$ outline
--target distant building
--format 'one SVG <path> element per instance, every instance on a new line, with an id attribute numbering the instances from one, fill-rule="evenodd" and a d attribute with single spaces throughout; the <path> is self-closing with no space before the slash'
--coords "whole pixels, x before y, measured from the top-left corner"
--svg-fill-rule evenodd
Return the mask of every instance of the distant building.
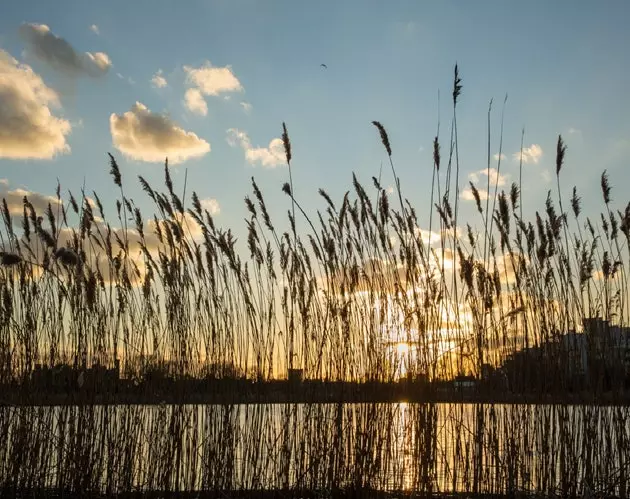
<path id="1" fill-rule="evenodd" d="M 459 375 L 454 378 L 453 383 L 453 387 L 458 391 L 469 391 L 475 388 L 477 384 L 477 381 L 475 377 L 468 375 Z"/>
<path id="2" fill-rule="evenodd" d="M 564 359 L 564 364 L 567 370 L 567 374 L 571 376 L 582 376 L 588 374 L 588 362 L 589 358 L 588 351 L 588 338 L 586 334 L 571 331 L 560 338 L 560 351 Z"/>
<path id="3" fill-rule="evenodd" d="M 561 335 L 556 335 L 554 339 L 514 353 L 506 358 L 501 369 L 508 377 L 510 386 L 514 391 L 529 390 L 535 391 L 552 389 L 556 390 L 573 387 L 575 389 L 594 388 L 609 389 L 623 381 L 630 372 L 630 328 L 610 325 L 609 321 L 599 318 L 584 318 L 583 323 L 583 332 L 570 331 Z"/>
<path id="4" fill-rule="evenodd" d="M 66 364 L 58 364 L 53 367 L 43 366 L 37 363 L 34 370 L 31 374 L 31 386 L 37 390 L 53 392 L 76 392 L 74 391 L 101 393 L 115 390 L 120 382 L 120 362 L 115 360 L 113 368 L 108 368 L 99 364 L 95 364 L 90 368 L 76 368 Z"/>

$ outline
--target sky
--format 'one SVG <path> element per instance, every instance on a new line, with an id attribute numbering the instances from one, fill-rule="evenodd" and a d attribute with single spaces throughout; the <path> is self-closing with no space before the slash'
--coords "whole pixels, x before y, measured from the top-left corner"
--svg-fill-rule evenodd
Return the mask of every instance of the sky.
<path id="1" fill-rule="evenodd" d="M 403 193 L 417 209 L 422 223 L 427 224 L 432 168 L 432 142 L 440 119 L 440 140 L 446 156 L 452 112 L 453 67 L 457 62 L 464 85 L 457 110 L 459 140 L 461 205 L 464 215 L 474 213 L 474 202 L 466 189 L 469 179 L 484 185 L 487 162 L 487 112 L 492 98 L 491 154 L 498 154 L 501 115 L 506 97 L 500 181 L 506 189 L 517 178 L 521 132 L 524 128 L 523 205 L 529 215 L 542 208 L 548 189 L 555 190 L 555 147 L 559 133 L 569 145 L 561 182 L 567 196 L 575 184 L 583 199 L 585 211 L 596 216 L 602 208 L 599 178 L 606 168 L 613 186 L 612 197 L 617 208 L 626 207 L 625 187 L 630 179 L 630 99 L 626 96 L 630 80 L 628 59 L 630 4 L 624 0 L 601 3 L 578 1 L 331 1 L 309 2 L 245 0 L 146 0 L 98 2 L 94 0 L 26 0 L 4 4 L 0 18 L 0 180 L 0 194 L 18 204 L 24 194 L 45 201 L 60 182 L 62 192 L 97 191 L 111 219 L 118 192 L 109 175 L 108 151 L 115 156 L 120 166 L 126 192 L 149 218 L 155 211 L 136 180 L 140 174 L 155 187 L 162 186 L 164 158 L 168 156 L 177 190 L 195 191 L 216 216 L 216 224 L 244 234 L 246 212 L 243 198 L 251 193 L 250 179 L 253 175 L 265 195 L 272 217 L 284 217 L 291 203 L 280 189 L 289 176 L 280 139 L 285 121 L 292 144 L 294 193 L 308 214 L 326 207 L 317 190 L 323 187 L 337 202 L 352 185 L 352 171 L 368 187 L 383 163 L 383 185 L 394 185 L 385 150 L 371 121 L 380 121 L 388 132 Z"/>

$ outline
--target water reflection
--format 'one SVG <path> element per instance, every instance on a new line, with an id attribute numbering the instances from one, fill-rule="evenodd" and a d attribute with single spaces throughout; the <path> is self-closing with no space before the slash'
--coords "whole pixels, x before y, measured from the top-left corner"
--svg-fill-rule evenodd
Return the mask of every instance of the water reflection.
<path id="1" fill-rule="evenodd" d="M 499 493 L 522 490 L 568 494 L 580 493 L 583 482 L 596 491 L 612 483 L 614 492 L 624 497 L 630 453 L 629 408 L 616 407 L 435 404 L 354 404 L 195 406 L 6 407 L 0 409 L 0 479 L 3 484 L 23 487 L 62 486 L 77 490 L 97 490 L 109 493 L 137 489 L 186 490 L 365 487 L 380 489 L 432 492 L 461 491 Z"/>

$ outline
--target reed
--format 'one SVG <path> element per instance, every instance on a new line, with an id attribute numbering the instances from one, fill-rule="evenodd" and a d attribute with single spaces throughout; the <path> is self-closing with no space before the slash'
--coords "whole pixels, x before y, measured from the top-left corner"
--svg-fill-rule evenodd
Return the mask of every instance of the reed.
<path id="1" fill-rule="evenodd" d="M 581 389 L 596 402 L 605 394 L 623 395 L 626 377 L 610 352 L 624 353 L 629 345 L 611 344 L 588 329 L 588 370 L 577 379 L 575 353 L 566 333 L 581 330 L 585 320 L 601 317 L 608 323 L 586 322 L 607 332 L 628 326 L 627 271 L 630 243 L 630 205 L 615 209 L 608 173 L 601 173 L 603 209 L 599 217 L 585 219 L 575 187 L 566 212 L 560 173 L 570 166 L 570 152 L 558 136 L 556 159 L 557 189 L 531 221 L 523 219 L 521 178 L 506 191 L 499 189 L 500 164 L 490 179 L 491 122 L 488 114 L 488 180 L 485 190 L 470 184 L 480 225 L 461 226 L 457 104 L 464 86 L 456 65 L 447 166 L 443 169 L 439 127 L 434 141 L 429 232 L 423 230 L 412 202 L 404 196 L 396 173 L 395 153 L 384 125 L 374 121 L 390 163 L 397 201 L 392 204 L 380 178 L 372 178 L 374 192 L 353 175 L 351 188 L 339 202 L 320 189 L 324 207 L 312 215 L 302 207 L 294 185 L 291 146 L 286 124 L 282 136 L 290 177 L 282 189 L 291 202 L 286 226 L 270 218 L 264 195 L 252 178 L 252 197 L 246 197 L 246 250 L 239 253 L 235 231 L 219 227 L 194 192 L 180 197 L 165 163 L 163 192 L 139 177 L 140 186 L 156 208 L 148 219 L 125 193 L 125 182 L 115 158 L 110 155 L 110 173 L 119 193 L 111 223 L 96 192 L 62 200 L 60 189 L 44 213 L 38 213 L 26 196 L 20 217 L 3 201 L 0 264 L 0 385 L 31 388 L 36 371 L 68 364 L 77 372 L 96 365 L 112 369 L 117 363 L 127 385 L 169 390 L 168 380 L 202 383 L 242 378 L 264 382 L 286 376 L 288 369 L 301 369 L 306 380 L 395 383 L 399 377 L 424 378 L 429 385 L 465 373 L 486 381 L 488 371 L 506 374 L 495 378 L 504 392 L 556 395 Z M 432 404 L 155 406 L 91 405 L 0 407 L 0 486 L 6 491 L 52 489 L 109 494 L 139 490 L 354 490 L 368 488 L 439 494 L 454 492 L 515 494 L 521 492 L 568 496 L 588 490 L 627 494 L 629 439 L 626 407 Z M 38 395 L 25 388 L 24 396 L 36 403 Z"/>

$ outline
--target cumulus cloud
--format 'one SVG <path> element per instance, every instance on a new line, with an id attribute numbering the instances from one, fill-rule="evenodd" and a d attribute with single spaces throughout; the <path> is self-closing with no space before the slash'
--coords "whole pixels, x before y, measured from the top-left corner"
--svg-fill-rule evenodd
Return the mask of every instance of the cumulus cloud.
<path id="1" fill-rule="evenodd" d="M 107 54 L 99 52 L 93 54 L 86 51 L 85 55 L 86 59 L 96 68 L 98 72 L 104 74 L 108 71 L 112 64 Z"/>
<path id="2" fill-rule="evenodd" d="M 90 26 L 90 30 L 97 35 L 100 35 L 100 31 L 99 27 L 95 24 L 93 24 Z"/>
<path id="3" fill-rule="evenodd" d="M 524 267 L 529 264 L 529 260 L 526 255 L 517 252 L 511 255 L 507 254 L 499 255 L 495 257 L 494 262 L 499 272 L 500 280 L 502 284 L 511 284 L 516 282 L 516 274 L 520 267 Z"/>
<path id="4" fill-rule="evenodd" d="M 502 153 L 501 154 L 497 153 L 493 156 L 496 161 L 503 160 L 507 159 L 506 158 L 506 155 Z M 520 155 L 519 156 L 520 158 Z"/>
<path id="5" fill-rule="evenodd" d="M 81 241 L 77 224 L 78 218 L 72 210 L 68 210 L 68 225 L 62 222 L 62 218 L 56 216 L 64 207 L 65 201 L 56 197 L 26 190 L 22 188 L 10 189 L 7 179 L 0 179 L 0 201 L 5 200 L 11 217 L 14 218 L 14 227 L 19 227 L 19 220 L 23 217 L 24 196 L 33 206 L 36 216 L 43 217 L 43 227 L 49 230 L 48 221 L 45 214 L 49 204 L 56 218 L 58 226 L 56 241 L 57 247 L 74 246 L 77 236 L 86 252 L 85 265 L 93 270 L 99 268 L 106 282 L 113 281 L 121 278 L 120 274 L 116 274 L 103 246 L 92 244 L 88 239 L 98 234 L 105 235 L 111 231 L 111 239 L 114 257 L 123 250 L 116 241 L 128 241 L 129 260 L 137 268 L 129 276 L 133 284 L 138 284 L 145 273 L 144 256 L 142 245 L 155 257 L 160 249 L 168 244 L 168 240 L 158 235 L 158 231 L 163 235 L 167 227 L 172 233 L 176 224 L 187 240 L 200 240 L 203 236 L 203 230 L 192 215 L 187 212 L 156 219 L 150 218 L 144 221 L 145 229 L 142 236 L 132 225 L 126 229 L 119 227 L 110 227 L 103 219 L 96 217 Z M 37 237 L 32 237 L 30 245 L 36 254 L 26 256 L 28 261 L 42 263 L 44 254 L 50 252 Z M 201 206 L 214 216 L 220 214 L 220 206 L 216 199 L 209 198 L 200 200 Z M 95 209 L 95 201 L 89 197 L 85 200 Z M 80 205 L 82 199 L 77 199 Z M 175 244 L 179 244 L 176 239 Z"/>
<path id="6" fill-rule="evenodd" d="M 110 128 L 114 146 L 126 156 L 133 159 L 146 162 L 163 162 L 167 156 L 171 164 L 177 164 L 192 158 L 204 156 L 211 150 L 210 144 L 192 132 L 186 131 L 179 126 L 166 115 L 153 113 L 142 103 L 136 102 L 129 111 L 119 115 L 112 113 L 110 117 Z"/>
<path id="7" fill-rule="evenodd" d="M 167 80 L 163 77 L 163 72 L 160 68 L 153 76 L 151 80 L 152 84 L 155 88 L 163 88 L 167 86 L 168 84 Z"/>
<path id="8" fill-rule="evenodd" d="M 217 215 L 221 212 L 219 203 L 216 199 L 212 198 L 204 199 L 200 200 L 200 204 L 203 210 L 207 210 L 211 215 Z"/>
<path id="9" fill-rule="evenodd" d="M 441 238 L 440 234 L 433 231 L 426 230 L 418 228 L 416 228 L 416 235 L 419 236 L 424 244 L 428 244 L 431 243 L 431 245 L 435 244 L 440 242 Z"/>
<path id="10" fill-rule="evenodd" d="M 470 187 L 464 189 L 461 193 L 460 198 L 464 200 L 471 201 L 475 200 L 472 190 Z M 487 190 L 483 189 L 477 189 L 480 200 L 487 200 L 488 198 L 488 194 Z"/>
<path id="11" fill-rule="evenodd" d="M 243 88 L 240 82 L 233 72 L 231 66 L 219 67 L 213 67 L 208 60 L 205 64 L 200 67 L 196 68 L 188 66 L 184 66 L 184 70 L 187 74 L 187 81 L 197 87 L 203 95 L 216 96 L 222 93 L 241 92 Z"/>
<path id="12" fill-rule="evenodd" d="M 28 65 L 20 64 L 6 52 L 0 49 L 0 158 L 23 159 L 50 159 L 59 153 L 66 153 L 71 150 L 66 141 L 66 136 L 71 132 L 71 124 L 66 120 L 56 117 L 52 113 L 51 108 L 60 107 L 57 93 L 45 85 L 42 79 Z"/>
<path id="13" fill-rule="evenodd" d="M 13 217 L 19 217 L 23 216 L 24 198 L 26 197 L 33 206 L 36 213 L 40 215 L 44 214 L 50 204 L 54 212 L 61 208 L 62 202 L 54 196 L 50 196 L 39 193 L 29 191 L 22 188 L 9 189 L 9 182 L 5 179 L 0 179 L 0 199 L 6 201 L 9 213 Z"/>
<path id="14" fill-rule="evenodd" d="M 489 177 L 490 184 L 493 185 L 504 186 L 507 182 L 509 177 L 505 175 L 501 175 L 496 168 L 488 168 L 472 173 L 468 175 L 468 179 L 474 183 L 480 182 L 480 175 Z M 487 180 L 484 179 L 483 182 L 487 184 Z"/>
<path id="15" fill-rule="evenodd" d="M 184 104 L 187 109 L 193 113 L 198 114 L 202 116 L 206 116 L 208 111 L 207 104 L 201 92 L 196 88 L 191 88 L 186 91 L 185 95 Z"/>
<path id="16" fill-rule="evenodd" d="M 286 163 L 286 158 L 283 143 L 280 138 L 275 138 L 271 140 L 268 147 L 253 147 L 249 138 L 246 132 L 232 128 L 227 130 L 227 141 L 230 146 L 234 147 L 239 146 L 244 150 L 246 159 L 251 165 L 259 164 L 265 167 L 272 168 Z"/>
<path id="17" fill-rule="evenodd" d="M 250 114 L 252 109 L 252 107 L 251 103 L 242 101 L 244 102 L 240 102 L 240 105 L 243 109 L 246 114 Z"/>
<path id="18" fill-rule="evenodd" d="M 532 145 L 528 147 L 524 147 L 522 151 L 522 159 L 523 163 L 533 163 L 538 164 L 543 154 L 543 151 L 540 145 L 536 144 L 532 144 Z M 513 153 L 513 158 L 516 162 L 521 160 L 521 151 L 516 151 L 518 152 Z"/>
<path id="19" fill-rule="evenodd" d="M 488 168 L 468 174 L 469 181 L 475 184 L 487 185 L 489 179 L 489 181 L 491 186 L 505 186 L 509 180 L 509 176 L 500 174 L 496 168 Z M 461 191 L 460 198 L 463 200 L 471 201 L 475 200 L 472 189 L 469 186 Z M 487 200 L 489 196 L 487 190 L 482 188 L 477 188 L 478 195 L 480 200 Z M 482 176 L 488 177 L 488 179 L 483 179 Z"/>
<path id="20" fill-rule="evenodd" d="M 43 24 L 25 23 L 20 28 L 20 34 L 27 44 L 28 52 L 58 71 L 77 76 L 82 75 L 97 77 L 105 75 L 112 65 L 108 55 L 102 52 L 91 53 L 87 52 L 81 54 L 76 51 L 69 42 L 53 33 L 48 26 Z"/>

